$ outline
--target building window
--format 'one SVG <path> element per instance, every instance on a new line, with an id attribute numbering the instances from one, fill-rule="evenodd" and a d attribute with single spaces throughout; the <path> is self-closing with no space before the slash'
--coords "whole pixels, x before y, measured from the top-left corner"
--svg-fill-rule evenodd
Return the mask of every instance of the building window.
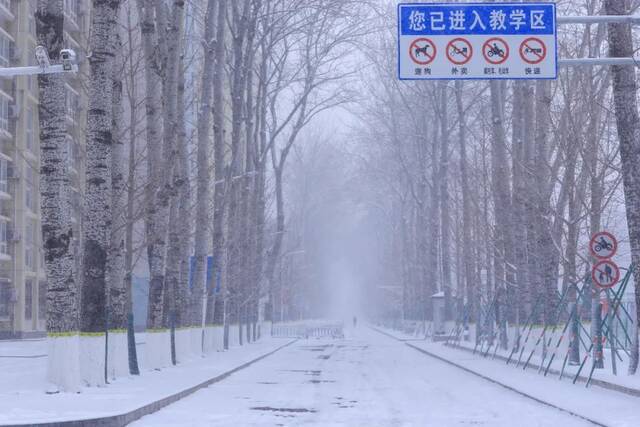
<path id="1" fill-rule="evenodd" d="M 35 232 L 36 228 L 33 220 L 27 220 L 25 227 L 25 267 L 27 267 L 29 271 L 35 271 L 35 259 L 36 255 L 35 250 Z"/>
<path id="2" fill-rule="evenodd" d="M 6 98 L 2 97 L 0 97 L 0 129 L 4 130 L 8 132 L 9 130 L 9 102 Z"/>
<path id="3" fill-rule="evenodd" d="M 11 56 L 12 46 L 11 48 L 12 41 L 3 34 L 0 34 L 0 64 L 4 67 L 9 66 L 11 60 Z"/>
<path id="4" fill-rule="evenodd" d="M 78 0 L 64 0 L 64 10 L 65 12 L 74 22 L 77 21 L 79 2 L 78 4 Z"/>
<path id="5" fill-rule="evenodd" d="M 80 97 L 71 90 L 67 89 L 66 92 L 66 111 L 67 117 L 73 120 L 73 121 L 77 121 L 77 115 L 79 114 L 80 106 Z"/>
<path id="6" fill-rule="evenodd" d="M 5 158 L 0 158 L 0 191 L 5 192 L 3 193 L 8 193 L 8 162 Z"/>
<path id="7" fill-rule="evenodd" d="M 36 189 L 35 183 L 36 177 L 33 168 L 29 164 L 25 164 L 25 206 L 33 212 L 36 212 L 36 195 L 35 193 Z"/>
<path id="8" fill-rule="evenodd" d="M 25 320 L 32 320 L 33 294 L 33 280 L 25 280 L 25 310 L 24 312 L 25 316 Z"/>
<path id="9" fill-rule="evenodd" d="M 12 284 L 6 280 L 0 280 L 0 319 L 9 319 L 10 315 L 11 306 L 13 302 L 12 299 L 13 293 Z"/>
<path id="10" fill-rule="evenodd" d="M 30 105 L 27 109 L 26 128 L 26 147 L 28 151 L 34 152 L 35 145 L 34 140 L 34 109 Z"/>
<path id="11" fill-rule="evenodd" d="M 8 255 L 9 254 L 8 250 L 7 231 L 8 224 L 3 220 L 0 220 L 0 254 Z"/>
<path id="12" fill-rule="evenodd" d="M 38 298 L 38 318 L 40 322 L 46 320 L 46 312 L 47 290 L 47 285 L 45 281 L 39 281 Z"/>
<path id="13" fill-rule="evenodd" d="M 5 9 L 10 10 L 10 6 L 11 0 L 0 0 L 0 3 Z"/>

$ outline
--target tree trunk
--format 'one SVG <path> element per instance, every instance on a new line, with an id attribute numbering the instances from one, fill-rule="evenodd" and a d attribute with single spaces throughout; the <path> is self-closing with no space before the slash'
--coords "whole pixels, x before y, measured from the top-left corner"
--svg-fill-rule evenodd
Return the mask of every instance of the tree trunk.
<path id="1" fill-rule="evenodd" d="M 500 316 L 495 319 L 499 326 L 501 347 L 506 348 L 507 344 L 507 337 L 505 313 L 507 285 L 514 282 L 506 277 L 508 267 L 512 258 L 511 253 L 510 236 L 511 195 L 509 185 L 509 178 L 506 141 L 504 128 L 503 105 L 504 100 L 503 89 L 498 81 L 491 81 L 491 87 L 492 120 L 493 126 L 493 142 L 491 156 L 492 184 L 497 231 L 496 229 L 495 259 L 494 271 L 496 295 L 496 314 Z"/>
<path id="2" fill-rule="evenodd" d="M 468 166 L 466 147 L 468 142 L 466 138 L 466 119 L 465 110 L 463 102 L 463 83 L 459 81 L 456 84 L 456 101 L 458 117 L 459 137 L 460 174 L 461 178 L 462 214 L 462 224 L 463 232 L 462 251 L 464 274 L 464 306 L 467 311 L 467 319 L 475 318 L 475 313 L 471 312 L 473 305 L 470 303 L 476 298 L 477 286 L 474 282 L 473 275 L 473 245 L 471 233 L 472 226 L 471 197 L 469 185 Z"/>
<path id="3" fill-rule="evenodd" d="M 514 88 L 513 134 L 512 163 L 513 184 L 512 199 L 513 210 L 511 219 L 513 228 L 514 258 L 517 279 L 515 303 L 516 317 L 516 335 L 514 347 L 518 352 L 520 348 L 520 323 L 521 317 L 528 318 L 533 308 L 527 273 L 527 247 L 526 208 L 527 190 L 524 173 L 525 156 L 524 135 L 524 105 L 525 87 L 520 83 L 515 83 Z"/>
<path id="4" fill-rule="evenodd" d="M 113 132 L 113 143 L 111 161 L 111 227 L 109 249 L 107 256 L 107 303 L 109 335 L 108 340 L 108 377 L 113 379 L 124 376 L 129 375 L 127 346 L 128 305 L 131 289 L 125 281 L 125 245 L 127 192 L 125 186 L 125 150 L 122 126 L 124 122 L 122 99 L 123 90 L 122 77 L 123 67 L 120 38 L 116 29 L 115 40 L 115 52 L 116 58 L 113 70 L 112 128 Z"/>
<path id="5" fill-rule="evenodd" d="M 441 131 L 440 168 L 440 189 L 439 194 L 440 198 L 441 248 L 442 270 L 442 288 L 444 292 L 445 300 L 445 319 L 450 321 L 452 317 L 451 288 L 451 269 L 450 260 L 451 256 L 450 241 L 451 237 L 450 228 L 450 215 L 449 204 L 450 200 L 448 183 L 449 143 L 448 99 L 448 85 L 442 82 L 441 91 L 441 121 L 440 119 Z"/>
<path id="6" fill-rule="evenodd" d="M 176 334 L 175 329 L 182 325 L 181 311 L 180 268 L 182 239 L 187 237 L 181 235 L 181 225 L 183 220 L 188 223 L 188 218 L 180 218 L 180 194 L 185 184 L 186 173 L 183 169 L 183 161 L 181 157 L 186 150 L 182 146 L 186 141 L 179 139 L 178 129 L 181 125 L 178 121 L 178 111 L 184 108 L 179 102 L 181 43 L 183 35 L 183 21 L 184 1 L 174 1 L 170 25 L 167 27 L 165 69 L 163 84 L 163 92 L 165 104 L 164 125 L 164 151 L 170 153 L 168 160 L 170 178 L 163 197 L 168 197 L 169 205 L 168 245 L 166 255 L 163 317 L 164 327 L 171 329 L 171 351 L 173 364 L 177 363 L 180 352 L 176 349 Z M 158 22 L 160 26 L 164 19 L 159 17 Z M 162 11 L 163 7 L 156 4 L 157 9 Z M 157 17 L 162 14 L 157 12 Z"/>
<path id="7" fill-rule="evenodd" d="M 134 256 L 133 242 L 134 238 L 135 209 L 136 187 L 136 151 L 137 129 L 137 119 L 138 101 L 136 97 L 136 69 L 134 61 L 134 44 L 133 28 L 130 15 L 127 24 L 128 42 L 128 68 L 129 112 L 129 147 L 127 188 L 125 242 L 124 269 L 125 273 L 124 280 L 127 293 L 127 310 L 128 316 L 127 327 L 129 371 L 131 375 L 139 375 L 139 370 L 135 338 L 133 304 L 133 280 L 132 280 L 134 264 L 133 260 Z"/>
<path id="8" fill-rule="evenodd" d="M 635 67 L 631 65 L 625 66 L 612 66 L 614 102 L 622 165 L 622 172 L 632 263 L 634 267 L 634 283 L 640 283 L 640 170 L 638 166 L 640 162 L 640 132 L 637 105 L 637 88 Z M 630 24 L 608 24 L 610 57 L 632 57 L 634 53 L 633 40 Z M 605 0 L 605 7 L 607 14 L 616 15 L 627 15 L 630 9 L 627 0 Z M 636 285 L 635 289 L 636 311 L 636 329 L 634 334 L 638 334 L 640 321 L 640 286 Z M 638 366 L 638 350 L 634 349 L 634 356 L 629 365 L 629 374 L 635 374 Z M 637 347 L 637 337 L 634 343 Z"/>
<path id="9" fill-rule="evenodd" d="M 109 315 L 106 311 L 107 305 L 107 289 L 106 284 L 107 256 L 110 245 L 111 219 L 108 213 L 111 212 L 111 156 L 113 140 L 112 123 L 113 66 L 115 53 L 114 36 L 117 29 L 117 16 L 119 0 L 107 1 L 93 0 L 91 42 L 92 54 L 89 60 L 90 73 L 89 88 L 89 105 L 87 115 L 87 157 L 84 218 L 83 223 L 83 273 L 80 316 L 81 340 L 81 374 L 84 382 L 90 386 L 104 385 L 105 379 L 105 347 L 104 334 L 109 324 Z"/>
<path id="10" fill-rule="evenodd" d="M 153 347 L 154 351 L 147 351 L 155 356 L 147 360 L 150 369 L 157 369 L 166 365 L 168 360 L 166 354 L 169 350 L 163 326 L 164 274 L 166 245 L 168 222 L 168 200 L 160 195 L 166 191 L 164 184 L 168 171 L 164 170 L 165 163 L 163 159 L 162 126 L 161 76 L 156 49 L 157 37 L 154 19 L 154 2 L 150 0 L 138 0 L 142 42 L 145 64 L 146 95 L 145 100 L 146 118 L 147 162 L 147 176 L 145 226 L 148 262 L 150 275 L 148 300 L 147 325 L 148 338 L 147 349 Z"/>
<path id="11" fill-rule="evenodd" d="M 207 304 L 207 324 L 223 325 L 225 316 L 226 282 L 222 282 L 222 276 L 224 261 L 225 235 L 224 231 L 226 195 L 226 187 L 225 183 L 226 167 L 225 153 L 226 147 L 225 135 L 224 90 L 225 42 L 227 30 L 226 22 L 227 14 L 227 0 L 219 0 L 217 18 L 215 64 L 213 83 L 213 123 L 214 145 L 214 199 L 212 252 L 214 266 L 215 298 L 209 297 Z"/>
<path id="12" fill-rule="evenodd" d="M 62 391 L 77 392 L 80 387 L 78 323 L 79 305 L 79 291 L 76 279 L 76 263 L 73 253 L 73 230 L 71 220 L 72 211 L 70 181 L 67 166 L 70 155 L 66 139 L 65 106 L 61 100 L 65 99 L 65 78 L 59 74 L 38 75 L 39 93 L 39 116 L 41 159 L 40 195 L 42 219 L 42 236 L 47 284 L 47 342 L 48 352 L 47 375 L 48 381 Z M 63 5 L 61 0 L 38 0 L 35 16 L 38 44 L 45 47 L 52 61 L 58 61 L 60 50 L 65 47 L 63 39 Z"/>

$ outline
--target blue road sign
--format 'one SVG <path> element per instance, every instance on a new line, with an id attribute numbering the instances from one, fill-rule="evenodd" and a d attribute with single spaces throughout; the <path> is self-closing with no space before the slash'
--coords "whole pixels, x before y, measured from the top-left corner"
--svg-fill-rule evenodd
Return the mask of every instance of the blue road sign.
<path id="1" fill-rule="evenodd" d="M 556 7 L 554 3 L 412 3 L 398 5 L 398 71 L 400 79 L 552 79 L 557 78 Z"/>

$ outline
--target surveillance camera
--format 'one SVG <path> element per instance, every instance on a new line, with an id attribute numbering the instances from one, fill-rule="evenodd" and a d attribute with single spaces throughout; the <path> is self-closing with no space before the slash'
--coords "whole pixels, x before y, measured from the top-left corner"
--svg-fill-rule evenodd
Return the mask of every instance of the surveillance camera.
<path id="1" fill-rule="evenodd" d="M 50 61 L 48 53 L 45 47 L 44 46 L 38 45 L 35 49 L 35 56 L 37 61 L 40 66 L 40 67 L 45 68 L 50 66 Z"/>
<path id="2" fill-rule="evenodd" d="M 64 71 L 72 71 L 77 64 L 76 53 L 71 49 L 61 49 L 60 55 Z"/>

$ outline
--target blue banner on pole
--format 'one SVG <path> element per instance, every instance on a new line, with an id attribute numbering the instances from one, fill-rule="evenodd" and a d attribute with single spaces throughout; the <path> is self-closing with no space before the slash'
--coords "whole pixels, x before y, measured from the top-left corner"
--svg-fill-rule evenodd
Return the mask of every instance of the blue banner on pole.
<path id="1" fill-rule="evenodd" d="M 207 260 L 206 281 L 206 288 L 209 292 L 210 291 L 213 284 L 212 281 L 214 273 L 214 265 L 213 256 L 207 256 Z"/>

